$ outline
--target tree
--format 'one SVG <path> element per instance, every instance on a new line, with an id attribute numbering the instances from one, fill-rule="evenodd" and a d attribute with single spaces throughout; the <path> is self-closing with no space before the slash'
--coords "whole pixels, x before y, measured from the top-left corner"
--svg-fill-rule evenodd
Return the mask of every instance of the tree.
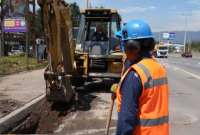
<path id="1" fill-rule="evenodd" d="M 81 16 L 80 9 L 76 2 L 73 3 L 69 5 L 71 11 L 71 15 L 73 27 L 78 27 L 80 23 L 80 18 Z M 43 33 L 40 31 L 43 30 L 42 25 L 42 12 L 40 8 L 36 11 L 36 21 L 35 25 L 36 29 L 35 27 L 36 33 L 36 37 L 38 37 L 42 36 Z"/>
<path id="2" fill-rule="evenodd" d="M 41 9 L 38 9 L 36 12 L 36 16 L 35 27 L 36 37 L 41 37 L 43 34 L 44 33 L 40 31 L 43 30 L 42 21 L 42 14 Z"/>
<path id="3" fill-rule="evenodd" d="M 75 2 L 71 4 L 70 3 L 71 15 L 73 26 L 74 27 L 78 27 L 80 23 L 80 18 L 81 16 L 80 9 L 76 2 Z"/>

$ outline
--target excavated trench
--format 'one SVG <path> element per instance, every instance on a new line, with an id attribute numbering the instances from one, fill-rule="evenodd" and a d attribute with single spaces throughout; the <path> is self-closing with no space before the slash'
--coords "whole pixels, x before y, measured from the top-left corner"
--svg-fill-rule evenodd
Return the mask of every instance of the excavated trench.
<path id="1" fill-rule="evenodd" d="M 16 134 L 52 134 L 60 127 L 58 126 L 62 124 L 63 119 L 65 119 L 68 117 L 70 117 L 75 113 L 79 111 L 88 111 L 92 108 L 90 107 L 96 105 L 91 105 L 91 101 L 92 102 L 98 98 L 94 95 L 90 93 L 93 92 L 97 89 L 107 89 L 110 87 L 110 83 L 109 85 L 104 83 L 103 85 L 100 83 L 96 84 L 92 84 L 79 90 L 77 90 L 78 96 L 77 100 L 76 101 L 74 100 L 69 103 L 70 104 L 62 103 L 52 103 L 45 100 L 47 99 L 42 100 L 33 110 L 31 114 L 26 117 L 19 125 L 7 133 Z M 98 91 L 101 92 L 109 92 L 107 91 Z M 98 124 L 95 126 L 98 127 Z M 102 123 L 101 121 L 100 119 L 100 123 Z M 83 122 L 84 124 L 84 119 Z"/>
<path id="2" fill-rule="evenodd" d="M 19 102 L 11 99 L 0 99 L 0 118 L 4 117 L 5 116 L 15 110 L 21 106 L 22 106 L 22 103 Z M 0 98 L 2 98 L 1 93 L 0 94 Z"/>
<path id="3" fill-rule="evenodd" d="M 71 103 L 70 104 L 60 103 L 53 103 L 49 102 L 45 99 L 39 103 L 33 110 L 31 114 L 24 119 L 23 122 L 13 129 L 8 133 L 15 134 L 52 134 L 58 127 L 61 123 L 63 118 L 67 116 L 68 114 L 76 112 L 77 108 L 76 105 L 77 105 L 76 101 L 71 101 Z"/>

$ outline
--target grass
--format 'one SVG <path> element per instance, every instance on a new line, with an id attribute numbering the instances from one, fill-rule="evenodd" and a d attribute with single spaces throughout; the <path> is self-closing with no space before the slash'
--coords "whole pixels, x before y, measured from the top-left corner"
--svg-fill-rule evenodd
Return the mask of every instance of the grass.
<path id="1" fill-rule="evenodd" d="M 47 62 L 46 61 L 41 63 L 39 63 L 38 64 L 37 59 L 33 58 L 29 58 L 28 63 L 28 69 L 27 66 L 27 60 L 25 56 L 23 55 L 14 55 L 16 56 L 12 56 L 0 57 L 0 76 L 8 75 L 11 74 L 20 72 L 25 71 L 39 69 L 44 68 L 47 64 Z"/>

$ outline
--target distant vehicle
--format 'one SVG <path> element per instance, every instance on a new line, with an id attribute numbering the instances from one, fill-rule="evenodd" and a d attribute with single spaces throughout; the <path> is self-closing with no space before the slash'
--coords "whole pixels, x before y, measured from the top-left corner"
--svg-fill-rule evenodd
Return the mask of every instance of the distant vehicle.
<path id="1" fill-rule="evenodd" d="M 181 50 L 180 49 L 176 49 L 175 52 L 176 53 L 181 53 Z"/>
<path id="2" fill-rule="evenodd" d="M 181 53 L 181 47 L 175 47 L 175 51 L 173 52 L 177 53 Z"/>
<path id="3" fill-rule="evenodd" d="M 191 58 L 192 58 L 192 53 L 190 52 L 185 52 L 181 54 L 182 57 Z"/>
<path id="4" fill-rule="evenodd" d="M 158 58 L 168 58 L 169 46 L 167 45 L 157 45 L 156 48 L 155 56 Z"/>
<path id="5" fill-rule="evenodd" d="M 191 45 L 192 44 L 186 44 L 185 47 L 184 52 L 180 55 L 183 56 L 181 57 L 192 58 Z"/>
<path id="6" fill-rule="evenodd" d="M 19 45 L 14 45 L 13 47 L 12 45 L 11 51 L 9 55 L 13 55 L 22 54 L 23 52 L 23 47 Z"/>

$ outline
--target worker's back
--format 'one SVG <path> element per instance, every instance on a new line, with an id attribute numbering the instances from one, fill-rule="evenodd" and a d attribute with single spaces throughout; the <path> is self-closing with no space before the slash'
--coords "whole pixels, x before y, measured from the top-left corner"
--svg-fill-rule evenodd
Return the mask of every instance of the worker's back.
<path id="1" fill-rule="evenodd" d="M 141 60 L 139 63 L 132 65 L 128 72 L 124 74 L 121 81 L 123 82 L 124 78 L 125 78 L 129 71 L 134 70 L 139 76 L 141 80 L 142 84 L 142 93 L 139 99 L 138 118 L 138 125 L 134 131 L 134 135 L 169 135 L 168 126 L 168 87 L 167 83 L 166 72 L 163 66 L 160 65 L 155 59 L 151 58 Z M 121 91 L 119 88 L 117 96 L 118 97 L 117 101 L 118 105 L 118 110 L 120 113 L 121 103 Z"/>

